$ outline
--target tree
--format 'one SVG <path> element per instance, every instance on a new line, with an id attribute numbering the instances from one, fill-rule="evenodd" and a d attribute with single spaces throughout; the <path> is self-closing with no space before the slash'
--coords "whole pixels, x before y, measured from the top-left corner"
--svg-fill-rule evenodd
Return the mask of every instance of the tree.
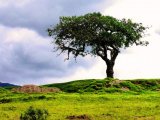
<path id="1" fill-rule="evenodd" d="M 48 32 L 49 36 L 52 36 L 54 40 L 53 42 L 55 45 L 55 49 L 56 51 L 60 50 L 62 52 L 60 53 L 67 52 L 68 54 L 68 60 L 71 52 L 73 54 L 75 58 L 78 56 L 85 56 L 89 54 L 94 56 L 98 56 L 102 58 L 105 62 L 107 66 L 106 72 L 107 76 L 113 78 L 114 73 L 113 68 L 115 64 L 115 61 L 119 53 L 121 48 L 126 48 L 131 46 L 135 44 L 136 45 L 147 45 L 148 43 L 147 41 L 143 41 L 139 38 L 142 38 L 147 27 L 145 27 L 140 23 L 135 23 L 131 21 L 133 20 L 128 19 L 124 19 L 120 20 L 110 16 L 105 16 L 100 13 L 91 13 L 81 16 L 61 17 L 59 22 L 56 26 L 48 28 Z"/>

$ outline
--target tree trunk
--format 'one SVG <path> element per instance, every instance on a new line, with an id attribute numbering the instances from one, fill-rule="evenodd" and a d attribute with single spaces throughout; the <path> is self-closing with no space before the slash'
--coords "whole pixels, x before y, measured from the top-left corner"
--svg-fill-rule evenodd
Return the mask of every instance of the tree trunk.
<path id="1" fill-rule="evenodd" d="M 107 67 L 106 72 L 107 77 L 112 78 L 114 77 L 114 73 L 113 69 L 114 65 L 113 63 L 107 63 Z"/>
<path id="2" fill-rule="evenodd" d="M 96 54 L 102 58 L 106 63 L 107 67 L 106 72 L 107 77 L 113 78 L 114 77 L 114 73 L 113 69 L 115 62 L 116 57 L 117 57 L 119 52 L 119 48 L 114 47 L 114 45 L 108 46 L 104 44 L 104 45 L 101 46 L 96 49 Z M 107 52 L 108 51 L 110 52 Z M 111 55 L 108 55 L 109 54 Z"/>

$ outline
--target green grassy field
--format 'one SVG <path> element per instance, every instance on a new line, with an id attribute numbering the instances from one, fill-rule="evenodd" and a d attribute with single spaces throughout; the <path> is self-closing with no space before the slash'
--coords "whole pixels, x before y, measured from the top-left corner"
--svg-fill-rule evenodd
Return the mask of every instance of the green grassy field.
<path id="1" fill-rule="evenodd" d="M 79 120 L 78 116 L 87 116 L 86 119 L 95 120 L 160 120 L 160 103 L 159 105 L 160 100 L 159 81 L 157 83 L 153 80 L 145 81 L 147 80 L 137 80 L 143 82 L 136 82 L 134 81 L 130 83 L 126 83 L 125 82 L 121 85 L 115 84 L 106 84 L 105 80 L 97 81 L 90 80 L 88 81 L 87 80 L 82 82 L 83 81 L 70 82 L 62 85 L 58 84 L 66 92 L 57 93 L 39 93 L 35 94 L 17 93 L 13 93 L 8 90 L 0 88 L 0 120 L 19 120 L 20 115 L 30 106 L 37 108 L 44 109 L 44 108 L 48 110 L 49 114 L 48 120 L 64 120 L 68 119 L 73 116 Z M 45 85 L 45 87 L 49 87 L 56 86 L 58 87 L 56 83 L 55 85 Z M 128 88 L 126 91 L 120 89 L 124 86 Z M 104 87 L 103 83 L 107 86 L 110 85 L 109 87 Z M 136 88 L 132 83 L 136 83 Z M 67 85 L 72 85 L 72 89 Z M 80 88 L 76 88 L 79 83 Z M 98 85 L 98 88 L 94 87 Z M 83 88 L 84 85 L 86 89 Z M 72 91 L 68 93 L 67 91 Z M 87 82 L 89 86 L 87 84 L 86 86 Z"/>

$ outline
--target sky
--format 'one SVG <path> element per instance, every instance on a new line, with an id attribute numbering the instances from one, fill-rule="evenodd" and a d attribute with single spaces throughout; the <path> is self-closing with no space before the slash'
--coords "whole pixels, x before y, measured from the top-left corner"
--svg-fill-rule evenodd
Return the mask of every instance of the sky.
<path id="1" fill-rule="evenodd" d="M 101 58 L 88 56 L 84 58 L 79 57 L 76 62 L 73 58 L 68 61 L 64 61 L 66 55 L 64 54 L 60 56 L 57 55 L 58 53 L 53 52 L 53 44 L 51 44 L 52 38 L 48 37 L 46 30 L 48 27 L 53 26 L 58 23 L 59 17 L 62 16 L 84 15 L 84 14 L 92 12 L 100 12 L 104 15 L 109 15 L 115 17 L 119 19 L 126 18 L 132 19 L 135 22 L 142 23 L 149 28 L 147 35 L 141 39 L 149 41 L 150 44 L 146 47 L 139 46 L 135 46 L 128 48 L 124 50 L 118 55 L 114 69 L 115 74 L 115 78 L 122 79 L 151 78 L 160 78 L 160 65 L 159 63 L 160 59 L 159 55 L 160 47 L 160 14 L 158 13 L 160 10 L 159 4 L 160 4 L 159 0 L 87 0 L 89 1 L 83 0 L 0 0 L 0 70 L 0 82 L 7 82 L 20 85 L 29 84 L 38 84 L 36 85 L 44 84 L 61 82 L 65 82 L 73 80 L 96 78 L 105 78 L 106 74 L 105 72 L 106 66 L 104 62 Z"/>

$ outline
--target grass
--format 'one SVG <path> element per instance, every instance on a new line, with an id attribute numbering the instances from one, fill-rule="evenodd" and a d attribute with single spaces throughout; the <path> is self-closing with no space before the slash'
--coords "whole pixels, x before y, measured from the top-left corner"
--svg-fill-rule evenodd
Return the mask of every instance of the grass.
<path id="1" fill-rule="evenodd" d="M 130 82 L 126 81 L 117 83 L 114 83 L 113 80 L 86 80 L 84 81 L 76 81 L 60 84 L 45 85 L 45 87 L 62 87 L 60 88 L 66 92 L 56 93 L 40 93 L 36 94 L 36 93 L 32 94 L 20 93 L 13 93 L 8 90 L 2 89 L 0 87 L 0 120 L 19 120 L 20 115 L 26 111 L 30 106 L 40 109 L 44 109 L 44 108 L 48 110 L 49 114 L 48 120 L 65 120 L 73 115 L 76 119 L 76 116 L 86 116 L 92 120 L 160 120 L 160 106 L 159 102 L 160 98 L 160 91 L 158 91 L 159 87 L 159 80 L 134 80 Z M 130 91 L 122 91 L 121 88 L 126 86 Z M 81 89 L 84 92 L 79 92 Z"/>
<path id="2" fill-rule="evenodd" d="M 33 106 L 36 108 L 40 108 L 40 109 L 45 107 L 49 112 L 49 116 L 48 120 L 65 120 L 66 117 L 76 115 L 74 116 L 82 115 L 86 114 L 85 115 L 89 116 L 90 119 L 97 120 L 104 120 L 108 119 L 113 120 L 144 120 L 149 118 L 155 120 L 159 120 L 160 118 L 160 107 L 159 103 L 160 95 L 158 92 L 151 92 L 149 93 L 148 93 L 137 95 L 125 93 L 107 94 L 78 94 L 74 93 L 70 94 L 69 93 L 47 94 L 36 94 L 38 95 L 33 94 L 29 94 L 28 97 L 31 96 L 37 96 L 35 99 L 31 99 L 26 101 L 21 99 L 19 99 L 24 97 L 23 96 L 14 94 L 16 95 L 14 96 L 20 96 L 18 100 L 14 100 L 8 103 L 6 103 L 0 104 L 0 109 L 1 113 L 0 116 L 1 120 L 18 120 L 20 114 L 24 112 L 29 106 Z M 41 99 L 40 100 L 38 96 L 45 96 L 45 98 Z"/>

